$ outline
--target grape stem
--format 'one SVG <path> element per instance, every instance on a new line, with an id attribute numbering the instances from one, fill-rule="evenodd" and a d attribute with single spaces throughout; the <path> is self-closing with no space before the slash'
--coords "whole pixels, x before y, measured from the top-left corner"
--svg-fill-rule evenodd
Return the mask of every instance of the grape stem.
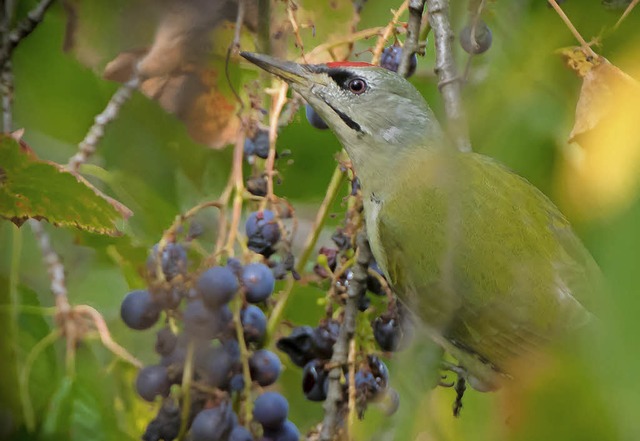
<path id="1" fill-rule="evenodd" d="M 243 326 L 241 320 L 241 310 L 243 303 L 243 298 L 238 295 L 233 304 L 233 310 L 234 324 L 236 332 L 236 336 L 240 350 L 243 377 L 244 381 L 244 386 L 242 404 L 244 412 L 244 417 L 242 418 L 242 422 L 247 428 L 252 418 L 252 406 L 251 397 L 252 383 L 249 364 L 249 354 L 244 336 Z"/>
<path id="2" fill-rule="evenodd" d="M 182 441 L 184 440 L 188 429 L 191 404 L 191 383 L 193 376 L 193 361 L 195 349 L 195 344 L 193 341 L 189 341 L 185 361 L 181 385 L 181 420 L 180 429 L 177 440 Z"/>
<path id="3" fill-rule="evenodd" d="M 343 399 L 342 386 L 340 380 L 342 373 L 342 367 L 349 362 L 350 345 L 355 333 L 356 321 L 358 310 L 358 298 L 365 293 L 368 274 L 368 265 L 372 258 L 371 252 L 364 229 L 359 232 L 356 240 L 357 244 L 357 252 L 356 263 L 353 267 L 353 277 L 350 281 L 347 292 L 347 296 L 342 323 L 339 334 L 333 349 L 333 353 L 330 363 L 333 367 L 329 373 L 329 385 L 326 399 L 323 407 L 325 412 L 321 430 L 318 441 L 329 441 L 333 439 L 340 421 L 340 406 Z"/>
<path id="4" fill-rule="evenodd" d="M 578 41 L 580 44 L 585 55 L 598 59 L 599 57 L 591 48 L 587 42 L 578 31 L 565 13 L 555 0 L 548 0 L 548 2 L 553 8 L 563 21 L 567 27 Z"/>

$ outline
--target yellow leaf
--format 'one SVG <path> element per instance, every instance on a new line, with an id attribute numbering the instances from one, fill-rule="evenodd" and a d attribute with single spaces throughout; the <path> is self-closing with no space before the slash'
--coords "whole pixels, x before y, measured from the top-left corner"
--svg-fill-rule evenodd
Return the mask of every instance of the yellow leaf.
<path id="1" fill-rule="evenodd" d="M 636 198 L 640 181 L 640 83 L 604 58 L 587 59 L 577 47 L 572 53 L 564 53 L 570 66 L 584 79 L 576 108 L 575 121 L 559 169 L 557 184 L 561 201 L 568 214 L 583 220 L 601 219 L 612 216 L 624 209 Z"/>

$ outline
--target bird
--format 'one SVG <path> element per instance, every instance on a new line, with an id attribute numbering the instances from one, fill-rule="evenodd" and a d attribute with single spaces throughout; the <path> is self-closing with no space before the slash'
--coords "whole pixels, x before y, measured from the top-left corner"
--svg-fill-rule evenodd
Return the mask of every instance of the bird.
<path id="1" fill-rule="evenodd" d="M 525 179 L 490 157 L 474 152 L 463 152 L 455 149 L 428 104 L 417 89 L 403 77 L 392 71 L 363 62 L 331 62 L 324 64 L 300 64 L 257 53 L 241 52 L 243 58 L 289 83 L 321 117 L 335 134 L 346 151 L 361 185 L 367 235 L 373 255 L 395 293 L 419 319 L 433 341 L 454 357 L 463 376 L 473 388 L 482 391 L 493 391 L 517 377 L 515 361 L 536 356 L 543 348 L 592 321 L 592 306 L 601 286 L 600 271 L 595 261 L 559 210 L 548 197 Z"/>

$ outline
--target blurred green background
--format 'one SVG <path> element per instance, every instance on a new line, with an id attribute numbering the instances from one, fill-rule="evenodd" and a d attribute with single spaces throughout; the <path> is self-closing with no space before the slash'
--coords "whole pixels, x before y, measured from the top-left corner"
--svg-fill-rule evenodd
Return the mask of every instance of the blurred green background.
<path id="1" fill-rule="evenodd" d="M 597 221 L 577 223 L 576 228 L 605 273 L 610 288 L 600 304 L 598 329 L 559 349 L 545 371 L 532 373 L 520 388 L 491 394 L 467 392 L 461 419 L 450 416 L 455 392 L 445 389 L 430 390 L 422 370 L 429 363 L 417 351 L 387 360 L 391 368 L 391 384 L 401 393 L 399 413 L 387 418 L 375 407 L 356 428 L 357 439 L 404 440 L 640 440 L 640 354 L 638 350 L 640 331 L 640 205 L 635 198 L 627 208 Z M 69 229 L 47 229 L 65 265 L 70 302 L 90 304 L 103 314 L 115 339 L 146 363 L 154 363 L 153 332 L 132 332 L 119 321 L 119 304 L 125 293 L 146 283 L 141 275 L 148 249 L 157 241 L 176 216 L 198 202 L 217 196 L 226 183 L 231 163 L 231 149 L 211 150 L 191 141 L 182 123 L 140 94 L 135 94 L 108 129 L 92 162 L 103 170 L 88 177 L 100 188 L 132 209 L 135 215 L 122 227 L 124 235 L 113 239 Z M 0 413 L 1 439 L 138 439 L 155 408 L 136 397 L 131 388 L 135 370 L 115 359 L 94 339 L 79 346 L 74 379 L 65 374 L 63 341 L 45 349 L 32 365 L 27 387 L 36 421 L 36 433 L 26 432 L 18 376 L 23 375 L 28 352 L 55 327 L 51 316 L 27 306 L 48 307 L 54 305 L 47 275 L 31 230 L 0 221 L 0 290 L 2 383 Z M 483 16 L 493 32 L 493 47 L 485 54 L 472 58 L 464 97 L 474 149 L 500 160 L 553 198 L 557 198 L 555 179 L 574 117 L 581 81 L 553 51 L 576 43 L 567 28 L 545 1 L 490 1 Z M 25 128 L 24 139 L 40 157 L 65 164 L 118 85 L 100 78 L 103 65 L 134 41 L 151 41 L 154 28 L 138 15 L 139 27 L 117 29 L 132 6 L 125 1 L 105 2 L 80 1 L 78 36 L 84 51 L 93 47 L 95 58 L 89 68 L 78 52 L 62 52 L 67 17 L 61 3 L 53 6 L 38 29 L 18 47 L 12 60 L 15 77 L 14 128 Z M 301 111 L 278 137 L 278 149 L 291 149 L 291 156 L 278 162 L 282 180 L 274 191 L 292 203 L 303 223 L 312 221 L 334 168 L 339 145 L 332 134 L 312 129 Z M 567 0 L 562 7 L 585 38 L 601 36 L 601 46 L 594 49 L 623 70 L 637 67 L 640 56 L 640 10 L 634 11 L 615 33 L 610 31 L 623 10 L 604 8 L 600 1 Z M 291 402 L 291 419 L 305 432 L 321 420 L 321 405 L 306 401 L 301 393 L 301 370 L 289 363 L 278 386 Z M 323 311 L 316 301 L 325 293 L 314 286 L 296 286 L 285 317 L 295 324 L 315 324 Z M 444 120 L 433 68 L 432 36 L 425 57 L 419 59 L 418 71 L 412 81 Z M 302 30 L 307 50 L 337 31 L 324 2 L 299 1 L 300 8 L 315 12 L 316 35 Z M 364 5 L 359 29 L 385 25 L 401 2 L 369 1 Z M 466 2 L 453 1 L 452 26 L 459 31 L 467 20 Z M 357 42 L 354 52 L 367 61 L 375 40 Z M 342 1 L 338 10 L 340 24 L 351 20 L 350 2 Z M 327 232 L 340 222 L 344 208 L 337 200 Z M 17 17 L 23 17 L 36 1 L 18 1 Z M 461 71 L 468 56 L 454 44 Z M 12 300 L 22 306 L 13 314 L 8 306 Z M 209 229 L 215 220 L 208 214 L 202 220 Z M 235 71 L 244 78 L 255 78 L 251 71 Z M 274 3 L 274 13 L 283 13 L 281 1 Z M 290 57 L 299 54 L 291 44 Z"/>

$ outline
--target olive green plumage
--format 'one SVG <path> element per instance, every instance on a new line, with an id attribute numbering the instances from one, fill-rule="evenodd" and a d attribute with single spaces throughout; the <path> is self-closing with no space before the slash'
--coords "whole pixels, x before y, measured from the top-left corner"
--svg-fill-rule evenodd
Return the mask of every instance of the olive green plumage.
<path id="1" fill-rule="evenodd" d="M 459 152 L 449 146 L 435 117 L 418 91 L 398 74 L 376 67 L 350 64 L 300 65 L 246 52 L 245 58 L 283 78 L 309 102 L 337 135 L 349 155 L 362 186 L 367 232 L 373 253 L 396 293 L 421 320 L 432 338 L 455 357 L 468 373 L 467 378 L 476 389 L 489 390 L 498 387 L 504 378 L 518 374 L 511 371 L 513 361 L 534 354 L 547 343 L 587 322 L 590 316 L 586 306 L 596 294 L 600 285 L 598 268 L 563 216 L 551 201 L 528 182 L 486 156 Z"/>

